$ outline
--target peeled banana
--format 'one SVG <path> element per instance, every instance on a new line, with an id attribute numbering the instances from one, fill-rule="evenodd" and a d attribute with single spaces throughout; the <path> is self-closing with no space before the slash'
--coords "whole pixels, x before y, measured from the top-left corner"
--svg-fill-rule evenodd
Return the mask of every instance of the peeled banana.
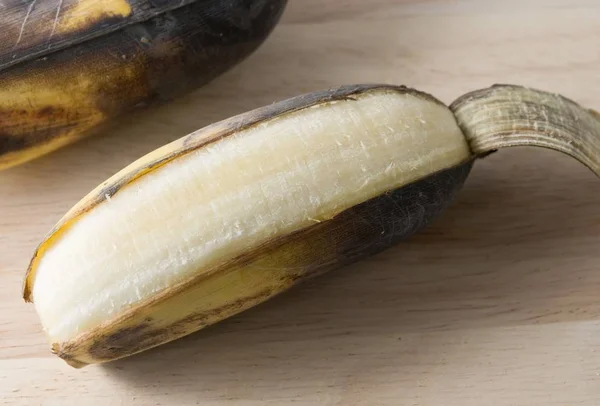
<path id="1" fill-rule="evenodd" d="M 34 159 L 91 134 L 97 133 L 114 119 L 140 107 L 174 98 L 205 84 L 246 58 L 265 40 L 279 20 L 288 0 L 186 0 L 180 1 L 148 0 L 4 0 L 0 16 L 0 116 L 2 124 L 0 131 L 0 170 Z"/>
<path id="2" fill-rule="evenodd" d="M 31 262 L 24 285 L 24 300 L 33 302 L 54 353 L 74 367 L 106 362 L 131 355 L 186 335 L 268 300 L 306 279 L 384 250 L 427 225 L 447 207 L 461 188 L 475 161 L 500 148 L 515 145 L 534 145 L 553 148 L 572 155 L 600 175 L 600 116 L 561 96 L 516 86 L 496 86 L 465 95 L 448 107 L 430 95 L 398 85 L 357 85 L 304 95 L 231 118 L 188 135 L 145 156 L 101 184 L 67 213 L 40 245 Z"/>

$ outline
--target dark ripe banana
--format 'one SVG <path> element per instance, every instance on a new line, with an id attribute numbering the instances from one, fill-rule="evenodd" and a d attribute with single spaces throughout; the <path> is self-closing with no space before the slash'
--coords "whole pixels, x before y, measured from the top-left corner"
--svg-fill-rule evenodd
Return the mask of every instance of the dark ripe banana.
<path id="1" fill-rule="evenodd" d="M 165 146 L 136 161 L 99 186 L 67 213 L 40 245 L 31 262 L 24 286 L 24 299 L 33 302 L 55 353 L 73 366 L 105 362 L 131 355 L 183 336 L 259 304 L 306 279 L 379 252 L 418 231 L 447 207 L 463 184 L 476 160 L 499 148 L 519 144 L 546 146 L 567 152 L 599 173 L 600 120 L 597 115 L 560 96 L 514 86 L 493 87 L 464 96 L 449 108 L 431 96 L 405 87 L 371 85 L 346 87 L 297 97 L 214 124 Z"/>
<path id="2" fill-rule="evenodd" d="M 97 133 L 110 121 L 134 109 L 158 102 L 164 102 L 204 85 L 244 59 L 260 46 L 278 22 L 288 0 L 185 0 L 181 1 L 147 0 L 7 0 L 0 13 L 0 169 L 26 162 L 91 134 Z"/>

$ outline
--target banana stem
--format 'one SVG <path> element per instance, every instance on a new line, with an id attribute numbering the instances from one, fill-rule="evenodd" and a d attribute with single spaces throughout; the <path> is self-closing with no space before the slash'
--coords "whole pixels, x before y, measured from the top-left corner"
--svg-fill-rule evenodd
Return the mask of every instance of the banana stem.
<path id="1" fill-rule="evenodd" d="M 578 160 L 600 177 L 600 114 L 560 95 L 513 85 L 497 85 L 490 88 L 469 93 L 456 100 L 451 106 L 459 125 L 463 131 L 474 154 L 478 156 L 484 156 L 501 148 L 517 146 L 534 146 L 547 148 L 562 152 Z"/>

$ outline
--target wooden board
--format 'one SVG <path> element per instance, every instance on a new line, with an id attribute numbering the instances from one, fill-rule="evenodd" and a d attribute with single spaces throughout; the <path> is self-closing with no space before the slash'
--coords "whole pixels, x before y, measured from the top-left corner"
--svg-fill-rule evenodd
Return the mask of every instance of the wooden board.
<path id="1" fill-rule="evenodd" d="M 427 230 L 383 254 L 315 280 L 257 308 L 194 335 L 126 360 L 76 371 L 51 355 L 33 308 L 20 300 L 23 272 L 36 244 L 67 209 L 97 184 L 142 154 L 211 122 L 297 94 L 347 83 L 384 82 L 406 85 L 430 92 L 447 102 L 468 91 L 498 83 L 516 83 L 558 92 L 600 110 L 600 3 L 596 0 L 370 0 L 292 0 L 280 27 L 254 56 L 209 86 L 170 105 L 126 119 L 106 135 L 87 140 L 26 165 L 0 174 L 0 404 L 15 405 L 434 405 L 478 406 L 547 405 L 600 405 L 600 183 L 586 168 L 554 152 L 523 148 L 503 151 L 479 163 L 454 206 Z"/>

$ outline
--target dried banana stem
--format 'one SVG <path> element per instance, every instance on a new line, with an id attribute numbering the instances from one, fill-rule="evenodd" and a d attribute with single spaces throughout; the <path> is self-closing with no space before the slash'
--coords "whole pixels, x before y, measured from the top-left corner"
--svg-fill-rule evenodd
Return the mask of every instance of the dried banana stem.
<path id="1" fill-rule="evenodd" d="M 484 155 L 499 149 L 516 146 L 532 146 L 548 148 L 565 153 L 580 161 L 600 177 L 600 115 L 595 111 L 584 108 L 578 104 L 560 95 L 512 85 L 498 85 L 490 88 L 469 93 L 453 103 L 451 108 L 475 155 Z"/>
<path id="2" fill-rule="evenodd" d="M 296 97 L 207 127 L 161 148 L 136 161 L 99 186 L 65 215 L 37 249 L 25 279 L 24 298 L 34 304 L 55 353 L 75 368 L 125 357 L 182 337 L 268 300 L 306 279 L 384 250 L 424 227 L 448 206 L 464 183 L 476 159 L 504 146 L 535 145 L 554 148 L 573 155 L 598 173 L 598 123 L 594 114 L 556 95 L 512 86 L 496 87 L 466 95 L 449 108 L 431 96 L 402 86 L 353 86 Z"/>

